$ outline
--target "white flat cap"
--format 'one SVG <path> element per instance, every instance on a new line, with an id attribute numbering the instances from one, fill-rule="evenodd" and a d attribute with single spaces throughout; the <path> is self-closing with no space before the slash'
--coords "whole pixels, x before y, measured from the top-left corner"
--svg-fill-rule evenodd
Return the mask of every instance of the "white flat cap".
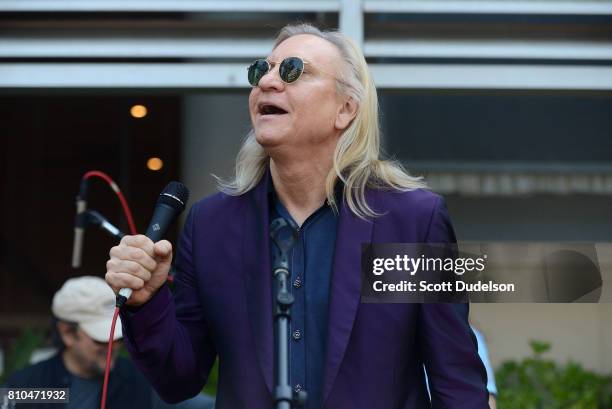
<path id="1" fill-rule="evenodd" d="M 60 320 L 78 323 L 81 328 L 94 340 L 100 342 L 109 342 L 110 330 L 115 307 L 115 295 L 111 288 L 102 278 L 93 276 L 84 276 L 67 280 L 61 288 L 54 296 L 52 306 L 52 312 Z M 120 319 L 118 317 L 113 340 L 121 339 L 122 335 L 122 328 Z"/>

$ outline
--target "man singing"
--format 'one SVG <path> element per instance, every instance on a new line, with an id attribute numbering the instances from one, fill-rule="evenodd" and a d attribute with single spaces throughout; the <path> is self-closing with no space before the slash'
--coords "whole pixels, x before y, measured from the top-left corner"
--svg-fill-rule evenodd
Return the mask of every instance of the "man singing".
<path id="1" fill-rule="evenodd" d="M 274 370 L 273 283 L 271 260 L 270 221 L 282 217 L 296 229 L 297 240 L 291 254 L 291 291 L 295 298 L 290 329 L 290 382 L 294 389 L 308 391 L 307 409 L 394 409 L 487 409 L 486 375 L 468 321 L 468 304 L 360 304 L 361 279 L 360 268 L 362 242 L 455 243 L 455 237 L 443 199 L 425 189 L 422 181 L 407 174 L 398 163 L 381 159 L 377 93 L 362 52 L 345 36 L 336 32 L 322 32 L 309 25 L 289 25 L 281 31 L 269 56 L 251 63 L 247 74 L 251 86 L 249 109 L 253 127 L 237 156 L 235 178 L 220 182 L 221 192 L 197 202 L 190 211 L 178 247 L 174 296 L 165 284 L 172 257 L 172 245 L 165 240 L 154 243 L 144 236 L 127 236 L 110 251 L 106 279 L 115 291 L 123 287 L 135 289 L 121 318 L 127 346 L 135 362 L 163 398 L 172 403 L 199 393 L 217 356 L 220 364 L 216 406 L 221 409 L 268 409 L 273 407 Z M 426 366 L 431 394 L 429 398 L 422 367 Z"/>

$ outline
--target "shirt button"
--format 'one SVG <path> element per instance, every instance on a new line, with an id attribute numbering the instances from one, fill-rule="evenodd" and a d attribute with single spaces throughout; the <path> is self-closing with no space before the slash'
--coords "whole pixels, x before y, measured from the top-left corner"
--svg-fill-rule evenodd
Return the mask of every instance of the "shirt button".
<path id="1" fill-rule="evenodd" d="M 294 386 L 294 390 L 296 393 L 301 391 L 303 387 L 302 386 L 301 384 L 297 384 Z"/>
<path id="2" fill-rule="evenodd" d="M 302 283 L 301 279 L 299 277 L 297 278 L 296 278 L 293 284 L 293 287 L 297 289 L 299 289 L 301 287 Z"/>
<path id="3" fill-rule="evenodd" d="M 302 335 L 301 331 L 299 330 L 295 330 L 293 333 L 293 338 L 295 341 L 299 341 L 301 339 Z"/>

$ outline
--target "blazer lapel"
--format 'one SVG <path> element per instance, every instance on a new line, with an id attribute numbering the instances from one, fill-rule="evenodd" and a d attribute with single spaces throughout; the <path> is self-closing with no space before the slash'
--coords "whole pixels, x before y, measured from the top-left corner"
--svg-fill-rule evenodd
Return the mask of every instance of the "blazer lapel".
<path id="1" fill-rule="evenodd" d="M 343 200 L 340 210 L 332 273 L 328 323 L 328 336 L 325 369 L 325 378 L 323 402 L 327 400 L 339 370 L 349 340 L 360 301 L 361 289 L 361 243 L 371 243 L 372 237 L 373 221 L 361 219 L 354 215 Z M 365 193 L 369 204 L 375 209 L 373 201 L 376 197 L 371 190 Z"/>
<path id="2" fill-rule="evenodd" d="M 268 190 L 269 177 L 267 171 L 258 185 L 252 192 L 245 195 L 244 212 L 244 220 L 245 232 L 242 242 L 244 267 L 246 271 L 246 293 L 252 332 L 254 339 L 257 358 L 266 384 L 271 394 L 273 389 L 273 336 L 272 277 L 270 257 Z"/>

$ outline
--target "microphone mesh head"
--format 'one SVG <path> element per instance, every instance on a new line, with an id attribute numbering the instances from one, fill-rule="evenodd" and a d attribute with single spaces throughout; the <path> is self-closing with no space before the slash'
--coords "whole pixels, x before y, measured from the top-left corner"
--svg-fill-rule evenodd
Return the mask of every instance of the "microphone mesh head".
<path id="1" fill-rule="evenodd" d="M 189 199 L 189 191 L 187 187 L 183 184 L 177 181 L 173 181 L 168 184 L 161 193 L 158 201 L 161 203 L 166 204 L 180 211 L 184 210 L 185 206 Z"/>

